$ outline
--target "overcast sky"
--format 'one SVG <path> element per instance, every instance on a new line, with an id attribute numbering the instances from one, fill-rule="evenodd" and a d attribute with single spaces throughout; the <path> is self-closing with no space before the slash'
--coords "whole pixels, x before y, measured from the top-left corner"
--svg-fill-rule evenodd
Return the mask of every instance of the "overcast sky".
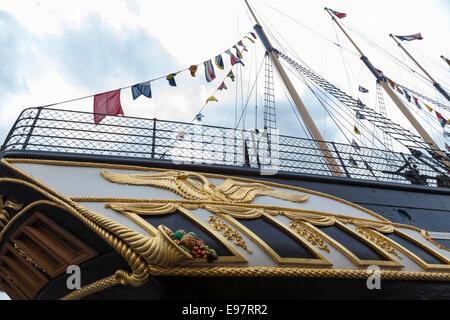
<path id="1" fill-rule="evenodd" d="M 214 0 L 172 1 L 138 0 L 84 0 L 72 1 L 50 0 L 0 0 L 0 142 L 4 140 L 15 119 L 24 108 L 50 104 L 107 91 L 167 75 L 212 58 L 232 46 L 254 27 L 243 0 L 218 1 Z M 450 3 L 446 0 L 379 0 L 375 1 L 337 0 L 294 1 L 290 0 L 253 0 L 252 5 L 265 26 L 273 27 L 272 32 L 285 47 L 293 51 L 316 71 L 354 96 L 358 95 L 358 84 L 365 86 L 374 94 L 375 85 L 371 74 L 365 69 L 349 43 L 334 26 L 323 8 L 327 6 L 348 15 L 342 22 L 355 29 L 402 60 L 413 66 L 402 54 L 388 36 L 390 32 L 403 35 L 421 32 L 425 39 L 405 44 L 447 89 L 449 78 L 448 66 L 439 58 L 442 54 L 450 58 L 450 35 Z M 169 87 L 165 79 L 152 83 L 153 99 L 132 100 L 129 90 L 123 91 L 121 97 L 125 115 L 165 119 L 190 122 L 224 78 L 230 67 L 225 55 L 225 71 L 216 70 L 217 79 L 210 84 L 206 83 L 202 65 L 195 80 L 186 72 L 177 76 L 178 88 Z M 230 90 L 216 94 L 219 102 L 208 105 L 203 123 L 231 127 L 235 125 L 235 106 L 240 110 L 246 99 L 236 96 L 236 86 L 227 81 Z M 444 101 L 430 86 L 415 84 L 410 74 L 375 50 L 355 34 L 351 33 L 375 65 L 412 88 L 420 89 L 435 100 Z M 278 122 L 281 133 L 303 137 L 303 131 L 286 99 L 282 87 L 276 87 Z M 244 40 L 249 50 L 244 56 L 245 68 L 235 70 L 236 75 L 243 78 L 242 88 L 246 97 L 263 56 L 262 45 Z M 325 139 L 333 140 L 340 134 L 318 103 L 300 86 L 299 90 Z M 253 129 L 255 104 L 262 110 L 262 77 L 257 90 L 250 100 L 245 125 L 249 129 Z M 92 98 L 57 106 L 66 109 L 92 111 Z M 433 135 L 443 147 L 442 134 L 434 128 Z M 275 7 L 295 19 L 297 23 L 280 14 L 269 6 Z M 373 104 L 375 96 L 364 96 L 366 104 Z M 396 112 L 392 111 L 391 117 L 398 122 L 403 122 Z M 328 40 L 341 43 L 343 52 Z M 263 115 L 259 112 L 259 127 Z M 259 97 L 258 104 L 253 96 Z"/>
<path id="2" fill-rule="evenodd" d="M 22 108 L 49 104 L 111 90 L 166 75 L 212 58 L 230 47 L 243 37 L 254 25 L 242 0 L 221 1 L 207 0 L 186 1 L 94 0 L 66 1 L 0 0 L 0 56 L 2 63 L 0 71 L 0 140 L 3 140 Z M 406 44 L 434 61 L 420 60 L 440 79 L 448 80 L 449 72 L 442 69 L 447 67 L 439 57 L 442 54 L 449 56 L 449 4 L 445 0 L 372 1 L 333 0 L 321 1 L 255 0 L 251 2 L 264 25 L 272 27 L 271 31 L 283 45 L 287 44 L 312 68 L 351 94 L 357 96 L 358 83 L 375 91 L 373 76 L 364 68 L 355 51 L 333 24 L 323 8 L 327 6 L 338 11 L 346 12 L 348 16 L 342 20 L 403 60 L 403 57 L 387 34 L 408 34 L 422 32 L 424 40 Z M 217 79 L 208 85 L 204 80 L 204 70 L 202 65 L 195 80 L 186 72 L 177 76 L 178 88 L 169 87 L 165 79 L 152 83 L 153 99 L 140 98 L 133 102 L 129 90 L 122 91 L 122 105 L 126 115 L 185 121 L 190 122 L 226 75 L 229 63 L 225 55 L 226 71 L 216 70 Z M 205 111 L 204 123 L 232 127 L 235 123 L 235 109 L 237 100 L 239 112 L 253 82 L 256 66 L 261 64 L 263 51 L 260 43 L 252 45 L 246 40 L 249 50 L 244 59 L 246 65 L 242 72 L 244 96 L 239 93 L 236 100 L 236 87 L 228 84 L 230 90 L 218 93 L 219 103 L 210 104 Z M 281 133 L 297 136 L 305 135 L 286 99 L 282 86 L 276 87 L 278 122 Z M 337 130 L 320 105 L 300 85 L 299 90 L 326 140 L 334 140 Z M 375 51 L 368 44 L 352 34 L 374 64 L 395 74 L 398 79 L 413 87 L 409 74 Z M 92 98 L 58 106 L 65 109 L 92 111 Z M 249 102 L 245 125 L 249 129 L 254 128 L 255 92 Z M 261 120 L 263 88 L 261 76 L 258 91 L 259 120 Z M 282 15 L 269 6 L 274 6 L 308 28 L 303 27 Z M 426 88 L 431 98 L 442 99 L 433 89 Z M 324 37 L 350 49 L 341 51 Z M 365 103 L 373 104 L 375 98 L 367 94 Z"/>

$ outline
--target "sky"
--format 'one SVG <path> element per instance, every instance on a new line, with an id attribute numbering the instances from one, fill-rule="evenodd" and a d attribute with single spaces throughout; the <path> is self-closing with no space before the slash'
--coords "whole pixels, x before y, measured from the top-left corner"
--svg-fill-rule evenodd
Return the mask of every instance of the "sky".
<path id="1" fill-rule="evenodd" d="M 187 68 L 193 64 L 201 64 L 230 48 L 252 30 L 254 23 L 242 0 L 219 1 L 215 0 L 172 1 L 138 0 L 85 0 L 71 1 L 49 0 L 0 0 L 0 142 L 4 140 L 17 117 L 24 108 L 42 106 L 108 91 L 161 77 Z M 324 7 L 347 13 L 347 17 L 340 22 L 359 32 L 412 67 L 412 63 L 402 54 L 388 35 L 392 33 L 403 35 L 421 32 L 425 39 L 405 44 L 442 85 L 450 87 L 449 68 L 439 57 L 443 55 L 450 57 L 450 3 L 445 0 L 380 0 L 376 1 L 336 0 L 295 1 L 289 0 L 252 0 L 252 4 L 264 27 L 278 37 L 273 46 L 279 43 L 331 82 L 354 96 L 358 96 L 358 84 L 368 88 L 371 93 L 375 93 L 375 84 L 371 75 L 364 67 L 351 45 L 333 24 Z M 125 115 L 190 122 L 204 105 L 207 98 L 212 95 L 230 68 L 226 60 L 225 71 L 216 70 L 217 78 L 213 83 L 206 83 L 202 64 L 195 79 L 186 71 L 177 76 L 177 88 L 170 87 L 165 79 L 152 82 L 153 99 L 141 97 L 134 102 L 128 89 L 121 92 L 121 100 Z M 202 112 L 205 116 L 203 123 L 228 127 L 234 127 L 246 104 L 245 122 L 241 121 L 239 125 L 252 130 L 255 126 L 255 109 L 257 116 L 257 127 L 262 127 L 263 71 L 251 95 L 250 90 L 265 53 L 260 42 L 253 44 L 244 39 L 248 52 L 244 53 L 245 67 L 234 70 L 240 82 L 236 83 L 226 82 L 230 90 L 216 93 L 219 102 L 209 104 Z M 428 85 L 415 84 L 414 77 L 349 30 L 351 34 L 374 64 L 393 75 L 404 84 L 442 102 L 442 97 Z M 342 140 L 342 135 L 306 87 L 294 78 L 294 82 L 325 140 Z M 276 79 L 275 88 L 278 127 L 283 135 L 306 136 L 286 97 L 282 85 Z M 92 98 L 54 106 L 61 109 L 93 111 Z M 393 120 L 408 126 L 387 100 L 388 113 Z M 444 141 L 438 125 L 434 124 L 433 135 L 443 148 Z M 375 103 L 375 94 L 360 97 L 368 105 Z M 340 42 L 342 50 L 332 43 Z"/>

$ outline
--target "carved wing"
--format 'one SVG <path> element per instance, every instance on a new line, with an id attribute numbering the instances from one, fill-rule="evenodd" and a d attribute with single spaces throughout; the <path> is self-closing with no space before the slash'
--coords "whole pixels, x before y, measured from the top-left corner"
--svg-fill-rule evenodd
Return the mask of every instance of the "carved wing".
<path id="1" fill-rule="evenodd" d="M 239 182 L 232 180 L 228 179 L 216 189 L 219 191 L 232 202 L 241 203 L 251 203 L 256 197 L 261 196 L 268 196 L 284 200 L 295 202 L 305 202 L 309 197 L 308 195 L 288 193 L 263 184 L 257 183 L 249 183 Z"/>
<path id="2" fill-rule="evenodd" d="M 107 170 L 102 170 L 101 175 L 106 179 L 111 182 L 120 184 L 137 185 L 149 186 L 169 190 L 188 200 L 207 200 L 209 196 L 202 191 L 202 184 L 192 179 L 187 178 L 189 174 L 183 172 L 169 171 L 159 173 L 145 174 L 120 174 L 111 172 Z"/>

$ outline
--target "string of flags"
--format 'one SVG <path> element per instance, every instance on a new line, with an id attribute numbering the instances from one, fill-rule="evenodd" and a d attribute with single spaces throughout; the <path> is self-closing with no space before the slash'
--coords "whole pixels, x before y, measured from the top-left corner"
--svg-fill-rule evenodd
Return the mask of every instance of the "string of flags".
<path id="1" fill-rule="evenodd" d="M 422 101 L 421 101 L 416 97 L 408 93 L 407 89 L 399 86 L 400 85 L 396 83 L 392 80 L 386 77 L 385 76 L 385 81 L 390 85 L 392 89 L 396 90 L 400 95 L 404 96 L 407 100 L 409 102 L 413 101 L 415 105 L 418 109 L 423 110 L 422 105 L 424 105 L 430 113 L 434 111 L 432 107 Z M 446 119 L 437 111 L 435 111 L 436 116 L 442 128 L 445 128 L 447 124 L 450 124 L 450 119 Z"/>
<path id="2" fill-rule="evenodd" d="M 384 81 L 389 84 L 392 89 L 397 91 L 401 95 L 405 97 L 407 101 L 411 103 L 413 101 L 415 105 L 419 110 L 423 110 L 422 106 L 423 104 L 430 113 L 434 111 L 437 118 L 442 128 L 444 128 L 448 125 L 450 125 L 450 119 L 446 119 L 442 114 L 435 110 L 427 104 L 420 100 L 416 97 L 408 93 L 407 89 L 401 86 L 385 76 L 382 71 L 377 69 L 378 73 L 383 76 Z M 365 120 L 366 118 L 358 111 L 356 111 L 356 120 Z M 351 144 L 355 150 L 360 150 L 360 147 L 354 139 Z M 367 93 L 370 91 L 360 85 L 358 91 L 362 93 Z M 353 130 L 355 134 L 360 135 L 362 134 L 355 123 Z M 352 166 L 357 167 L 357 163 L 354 159 L 350 157 L 349 162 Z M 364 108 L 364 105 L 358 97 L 357 103 L 359 108 Z M 444 130 L 443 132 L 444 137 L 450 137 L 450 132 Z M 445 147 L 448 152 L 449 150 L 448 145 L 449 144 L 445 143 Z"/>
<path id="3" fill-rule="evenodd" d="M 98 124 L 104 119 L 106 115 L 124 115 L 120 99 L 120 94 L 122 90 L 131 88 L 133 100 L 138 99 L 141 95 L 152 99 L 152 93 L 151 82 L 161 79 L 166 79 L 171 87 L 177 87 L 176 77 L 180 72 L 189 71 L 192 77 L 196 77 L 199 65 L 192 65 L 184 70 L 162 77 L 119 89 L 94 95 L 94 123 Z M 252 43 L 255 43 L 256 35 L 254 32 L 250 32 L 230 48 L 235 49 L 235 54 L 229 49 L 222 53 L 228 54 L 230 58 L 230 62 L 231 66 L 238 64 L 245 66 L 243 62 L 243 52 L 248 52 L 244 39 L 248 40 Z M 214 58 L 203 62 L 205 73 L 205 78 L 208 83 L 216 80 L 216 75 L 214 65 L 220 70 L 224 70 L 225 66 L 221 53 Z M 235 80 L 235 76 L 232 69 L 227 74 L 225 79 L 229 78 L 233 83 Z M 228 89 L 224 79 L 221 83 L 217 90 L 223 91 Z M 206 100 L 206 105 L 210 102 L 219 102 L 213 95 Z M 199 112 L 194 119 L 200 122 L 204 116 Z M 184 134 L 179 134 L 176 139 L 183 139 Z"/>

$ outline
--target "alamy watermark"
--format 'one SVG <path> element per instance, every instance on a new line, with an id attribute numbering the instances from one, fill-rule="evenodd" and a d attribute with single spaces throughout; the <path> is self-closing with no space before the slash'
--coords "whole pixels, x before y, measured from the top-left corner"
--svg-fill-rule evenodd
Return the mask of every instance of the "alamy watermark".
<path id="1" fill-rule="evenodd" d="M 69 275 L 66 281 L 66 285 L 69 290 L 76 290 L 81 288 L 81 270 L 79 266 L 75 265 L 71 265 L 66 269 L 66 273 L 69 274 Z"/>
<path id="2" fill-rule="evenodd" d="M 259 168 L 261 175 L 275 175 L 279 170 L 280 163 L 279 158 L 279 133 L 278 129 L 271 129 L 270 134 L 266 129 L 262 132 L 256 131 L 249 131 L 226 129 L 224 136 L 213 136 L 203 129 L 203 125 L 195 125 L 192 133 L 178 133 L 176 144 L 165 154 L 169 155 L 173 163 L 178 164 L 214 164 L 236 166 L 247 166 L 255 168 Z"/>
<path id="3" fill-rule="evenodd" d="M 373 289 L 380 290 L 381 288 L 381 272 L 379 267 L 375 265 L 370 265 L 366 270 L 366 272 L 370 275 L 366 281 L 367 288 L 370 290 L 375 290 Z"/>

